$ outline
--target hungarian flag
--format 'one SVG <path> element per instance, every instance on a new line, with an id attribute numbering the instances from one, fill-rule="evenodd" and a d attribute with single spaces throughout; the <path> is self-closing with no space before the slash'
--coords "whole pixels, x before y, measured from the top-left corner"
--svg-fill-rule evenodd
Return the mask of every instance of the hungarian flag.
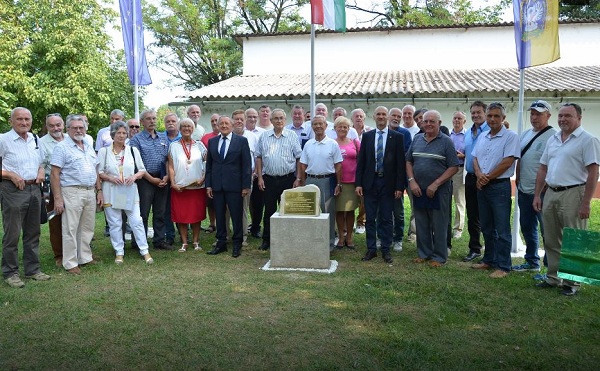
<path id="1" fill-rule="evenodd" d="M 345 0 L 311 0 L 311 23 L 323 25 L 326 29 L 331 29 L 336 31 L 345 32 L 346 28 Z"/>
<path id="2" fill-rule="evenodd" d="M 519 69 L 550 63 L 560 58 L 560 51 L 558 33 L 558 19 L 559 7 L 558 0 L 513 0 L 514 28 L 517 58 Z"/>

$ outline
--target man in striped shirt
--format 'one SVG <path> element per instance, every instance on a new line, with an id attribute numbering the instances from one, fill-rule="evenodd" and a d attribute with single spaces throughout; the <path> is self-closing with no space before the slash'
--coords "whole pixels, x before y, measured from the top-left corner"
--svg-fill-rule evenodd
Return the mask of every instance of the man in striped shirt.
<path id="1" fill-rule="evenodd" d="M 268 250 L 270 246 L 270 218 L 276 211 L 279 200 L 284 190 L 298 185 L 296 178 L 300 156 L 302 151 L 297 136 L 293 131 L 284 128 L 286 117 L 285 111 L 276 108 L 271 114 L 272 129 L 265 132 L 260 136 L 256 148 L 256 173 L 258 177 L 258 187 L 264 194 L 265 210 L 263 222 L 263 229 L 261 250 Z"/>

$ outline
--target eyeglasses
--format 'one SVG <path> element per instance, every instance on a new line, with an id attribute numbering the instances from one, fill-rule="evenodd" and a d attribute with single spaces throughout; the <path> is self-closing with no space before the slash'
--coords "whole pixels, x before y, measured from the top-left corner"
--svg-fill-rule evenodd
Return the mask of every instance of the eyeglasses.
<path id="1" fill-rule="evenodd" d="M 130 125 L 129 128 L 132 129 L 133 128 L 138 129 L 141 127 L 138 125 Z"/>
<path id="2" fill-rule="evenodd" d="M 51 117 L 55 116 L 63 118 L 62 117 L 60 113 L 52 113 L 47 115 L 46 114 L 46 118 L 47 120 L 50 116 Z"/>
<path id="3" fill-rule="evenodd" d="M 83 127 L 74 127 L 72 126 L 68 129 L 71 129 L 75 131 L 80 131 L 78 130 L 84 131 L 86 130 L 85 127 L 81 126 Z"/>

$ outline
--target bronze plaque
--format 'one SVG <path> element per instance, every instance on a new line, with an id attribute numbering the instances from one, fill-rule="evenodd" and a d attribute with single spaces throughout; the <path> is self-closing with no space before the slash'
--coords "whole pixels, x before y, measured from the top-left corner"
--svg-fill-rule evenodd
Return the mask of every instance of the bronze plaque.
<path id="1" fill-rule="evenodd" d="M 319 204 L 317 200 L 317 192 L 291 192 L 287 191 L 285 195 L 285 201 L 283 207 L 283 215 L 318 215 Z"/>

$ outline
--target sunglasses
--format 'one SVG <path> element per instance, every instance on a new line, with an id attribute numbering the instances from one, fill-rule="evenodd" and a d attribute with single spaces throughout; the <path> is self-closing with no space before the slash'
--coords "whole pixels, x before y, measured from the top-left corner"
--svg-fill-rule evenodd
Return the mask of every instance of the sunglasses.
<path id="1" fill-rule="evenodd" d="M 50 117 L 57 116 L 57 117 L 61 117 L 62 118 L 61 114 L 59 113 L 53 113 L 46 115 L 46 119 Z"/>
<path id="2" fill-rule="evenodd" d="M 547 109 L 547 106 L 542 103 L 533 103 L 531 106 L 531 108 L 542 108 Z"/>
<path id="3" fill-rule="evenodd" d="M 138 125 L 130 125 L 129 128 L 134 128 L 138 129 L 141 127 Z"/>

